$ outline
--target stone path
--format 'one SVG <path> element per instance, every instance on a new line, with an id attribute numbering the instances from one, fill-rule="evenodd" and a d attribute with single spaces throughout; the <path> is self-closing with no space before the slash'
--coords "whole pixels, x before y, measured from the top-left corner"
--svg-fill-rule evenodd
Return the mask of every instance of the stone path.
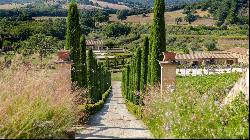
<path id="1" fill-rule="evenodd" d="M 112 92 L 107 100 L 107 101 L 101 111 L 97 112 L 95 115 L 91 116 L 85 128 L 77 133 L 75 138 L 78 139 L 111 139 L 126 138 L 143 139 L 152 138 L 150 132 L 145 126 L 142 121 L 137 119 L 129 112 L 128 111 L 126 107 L 125 102 L 121 94 L 121 82 L 115 81 L 116 82 L 112 82 Z"/>

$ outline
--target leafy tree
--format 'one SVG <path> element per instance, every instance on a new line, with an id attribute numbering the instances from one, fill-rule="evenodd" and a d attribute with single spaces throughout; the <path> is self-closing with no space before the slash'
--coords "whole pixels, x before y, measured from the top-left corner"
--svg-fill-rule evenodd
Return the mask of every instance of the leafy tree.
<path id="1" fill-rule="evenodd" d="M 184 9 L 183 14 L 189 14 L 193 11 L 191 11 L 191 7 L 189 6 L 185 6 Z"/>
<path id="2" fill-rule="evenodd" d="M 80 20 L 81 27 L 82 26 L 87 26 L 85 27 L 95 28 L 95 22 L 93 18 L 91 17 L 82 17 Z"/>
<path id="3" fill-rule="evenodd" d="M 215 18 L 216 19 L 218 20 L 217 23 L 218 26 L 224 25 L 235 24 L 246 24 L 246 23 L 243 19 L 244 16 L 249 17 L 248 13 L 247 15 L 246 13 L 249 12 L 245 9 L 248 9 L 249 5 L 248 7 L 249 1 L 247 0 L 220 0 L 222 1 L 215 0 L 211 0 L 207 2 L 207 5 L 210 6 L 209 10 L 210 14 L 211 12 Z M 244 13 L 246 14 L 242 14 L 242 13 Z"/>
<path id="4" fill-rule="evenodd" d="M 101 22 L 108 22 L 109 20 L 109 16 L 103 15 L 98 16 L 96 17 L 96 21 Z"/>
<path id="5" fill-rule="evenodd" d="M 185 16 L 184 20 L 188 22 L 190 25 L 192 21 L 193 22 L 198 18 L 196 16 L 190 13 L 189 13 Z"/>
<path id="6" fill-rule="evenodd" d="M 117 13 L 117 18 L 120 20 L 126 20 L 128 15 L 128 10 L 121 10 L 117 11 L 116 15 Z"/>
<path id="7" fill-rule="evenodd" d="M 66 27 L 66 20 L 64 19 L 55 19 L 53 22 L 52 28 L 51 35 L 57 37 L 58 39 L 65 40 L 66 30 L 67 30 Z"/>
<path id="8" fill-rule="evenodd" d="M 227 16 L 226 21 L 227 23 L 232 24 L 236 23 L 237 19 L 237 0 L 231 0 L 231 4 L 229 12 Z"/>
<path id="9" fill-rule="evenodd" d="M 183 51 L 184 54 L 189 54 L 189 49 L 188 48 L 184 48 Z"/>
<path id="10" fill-rule="evenodd" d="M 10 46 L 12 43 L 10 41 L 6 40 L 4 40 L 2 44 L 4 45 L 2 46 Z"/>
<path id="11" fill-rule="evenodd" d="M 110 24 L 106 26 L 105 26 L 103 30 L 104 34 L 105 35 L 109 37 L 117 37 L 123 35 L 128 35 L 130 33 L 131 29 L 132 28 L 127 25 L 120 23 L 113 23 L 111 24 Z"/>
<path id="12" fill-rule="evenodd" d="M 223 24 L 228 14 L 229 8 L 230 8 L 230 4 L 226 1 L 222 1 L 222 3 L 221 3 L 219 8 L 218 9 L 217 11 L 216 9 L 215 18 L 216 16 L 218 20 L 217 25 L 220 26 Z"/>
<path id="13" fill-rule="evenodd" d="M 204 46 L 206 47 L 207 51 L 213 51 L 217 50 L 216 45 L 216 41 L 213 39 L 209 39 L 204 41 Z"/>
<path id="14" fill-rule="evenodd" d="M 151 76 L 151 81 L 150 79 L 151 84 L 155 84 L 159 82 L 160 80 L 160 72 L 161 74 L 160 68 L 161 70 L 159 62 L 160 61 L 163 59 L 163 55 L 162 53 L 165 49 L 166 45 L 166 41 L 165 24 L 164 14 L 165 10 L 165 2 L 161 0 L 155 0 L 154 11 L 154 17 L 153 24 L 151 30 L 151 37 L 150 42 L 151 48 L 150 53 L 151 58 L 150 65 L 149 65 L 151 68 L 150 72 Z"/>
<path id="15" fill-rule="evenodd" d="M 182 22 L 182 18 L 181 17 L 177 17 L 175 20 L 176 24 L 179 25 L 179 22 Z"/>
<path id="16" fill-rule="evenodd" d="M 22 54 L 25 56 L 30 55 L 35 53 L 39 53 L 40 58 L 40 62 L 42 63 L 44 58 L 59 48 L 58 44 L 58 40 L 55 38 L 51 36 L 47 36 L 43 34 L 37 34 L 32 36 L 27 40 L 22 42 Z"/>

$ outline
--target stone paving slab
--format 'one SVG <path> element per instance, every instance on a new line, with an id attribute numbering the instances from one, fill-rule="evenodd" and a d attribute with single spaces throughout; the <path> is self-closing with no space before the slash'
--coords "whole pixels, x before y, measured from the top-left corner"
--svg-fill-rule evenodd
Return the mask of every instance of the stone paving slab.
<path id="1" fill-rule="evenodd" d="M 95 115 L 91 116 L 89 121 L 84 129 L 78 131 L 75 138 L 78 139 L 123 139 L 127 138 L 140 139 L 145 139 L 152 138 L 150 132 L 146 127 L 141 120 L 139 120 L 128 111 L 126 107 L 125 102 L 121 94 L 121 82 L 117 81 L 113 81 L 115 82 L 112 82 L 112 91 L 104 106 L 101 111 L 97 112 Z"/>

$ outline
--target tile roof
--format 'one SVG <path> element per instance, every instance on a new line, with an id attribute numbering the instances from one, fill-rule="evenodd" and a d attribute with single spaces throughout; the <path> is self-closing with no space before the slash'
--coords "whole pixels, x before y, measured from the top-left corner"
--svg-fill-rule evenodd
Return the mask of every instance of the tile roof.
<path id="1" fill-rule="evenodd" d="M 194 54 L 177 54 L 175 57 L 176 60 L 190 60 L 205 59 L 212 59 L 210 58 L 219 59 L 233 59 L 237 58 L 232 55 L 233 54 L 224 53 L 218 54 L 220 53 L 215 54 L 217 53 L 198 53 Z"/>
<path id="2" fill-rule="evenodd" d="M 103 45 L 103 41 L 101 40 L 86 40 L 86 45 L 89 46 L 102 45 Z"/>

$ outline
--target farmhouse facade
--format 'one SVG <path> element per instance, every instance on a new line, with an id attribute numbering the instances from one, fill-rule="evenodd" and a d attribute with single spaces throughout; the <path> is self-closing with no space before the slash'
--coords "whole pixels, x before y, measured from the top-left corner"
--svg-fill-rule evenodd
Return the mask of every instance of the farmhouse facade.
<path id="1" fill-rule="evenodd" d="M 235 48 L 225 51 L 219 51 L 201 52 L 195 52 L 191 54 L 177 54 L 175 57 L 175 59 L 178 65 L 183 64 L 181 65 L 190 66 L 199 66 L 204 65 L 206 66 L 211 64 L 224 65 L 243 64 L 249 64 L 248 57 L 249 59 L 249 49 L 241 48 Z"/>

